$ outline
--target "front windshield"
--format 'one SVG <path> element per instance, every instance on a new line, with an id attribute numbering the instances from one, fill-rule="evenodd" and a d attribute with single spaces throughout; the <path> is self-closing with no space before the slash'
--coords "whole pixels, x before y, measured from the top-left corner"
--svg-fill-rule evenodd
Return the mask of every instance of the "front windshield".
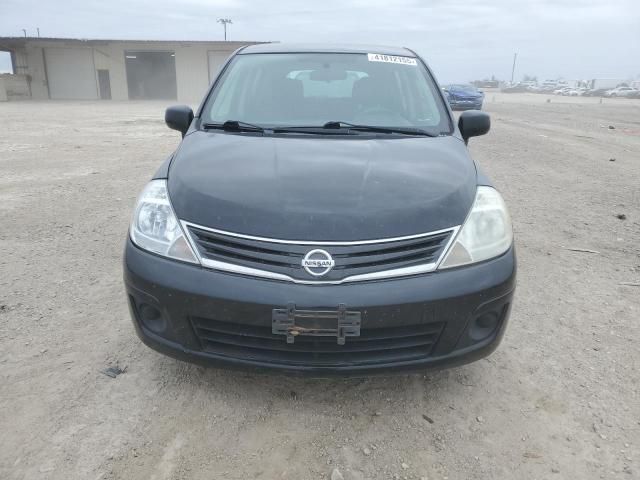
<path id="1" fill-rule="evenodd" d="M 447 89 L 450 91 L 465 93 L 478 93 L 478 90 L 472 85 L 452 85 Z"/>
<path id="2" fill-rule="evenodd" d="M 310 126 L 319 127 L 330 121 L 339 121 L 362 125 L 385 127 L 415 127 L 441 133 L 450 133 L 449 117 L 433 81 L 424 66 L 414 58 L 359 54 L 315 53 L 274 53 L 270 54 L 243 54 L 235 56 L 220 79 L 202 112 L 202 118 L 205 123 L 220 123 L 230 120 L 245 122 L 265 127 L 298 126 Z"/>

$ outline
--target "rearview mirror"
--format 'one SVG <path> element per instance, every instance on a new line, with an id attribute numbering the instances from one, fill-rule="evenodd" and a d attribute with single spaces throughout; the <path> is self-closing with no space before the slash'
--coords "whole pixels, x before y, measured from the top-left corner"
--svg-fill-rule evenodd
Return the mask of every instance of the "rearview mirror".
<path id="1" fill-rule="evenodd" d="M 165 112 L 165 122 L 169 128 L 180 131 L 183 137 L 186 133 L 194 117 L 192 109 L 185 105 L 179 105 L 168 107 Z"/>
<path id="2" fill-rule="evenodd" d="M 339 81 L 347 79 L 347 73 L 345 70 L 331 69 L 323 69 L 321 70 L 315 70 L 310 73 L 310 80 L 315 81 L 324 81 L 328 82 L 333 81 Z"/>
<path id="3" fill-rule="evenodd" d="M 486 112 L 471 110 L 462 113 L 459 118 L 458 126 L 466 145 L 469 138 L 486 134 L 490 129 L 490 117 Z"/>

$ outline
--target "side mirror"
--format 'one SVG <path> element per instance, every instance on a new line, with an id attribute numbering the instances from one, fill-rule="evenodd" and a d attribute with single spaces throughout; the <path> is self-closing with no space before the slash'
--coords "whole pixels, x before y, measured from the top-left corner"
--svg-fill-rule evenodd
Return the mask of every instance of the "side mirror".
<path id="1" fill-rule="evenodd" d="M 490 117 L 487 113 L 480 111 L 470 110 L 462 113 L 459 118 L 458 126 L 466 145 L 469 138 L 486 134 L 490 129 Z"/>
<path id="2" fill-rule="evenodd" d="M 194 117 L 192 109 L 185 105 L 169 106 L 165 112 L 165 122 L 169 128 L 180 131 L 183 137 L 186 133 Z"/>

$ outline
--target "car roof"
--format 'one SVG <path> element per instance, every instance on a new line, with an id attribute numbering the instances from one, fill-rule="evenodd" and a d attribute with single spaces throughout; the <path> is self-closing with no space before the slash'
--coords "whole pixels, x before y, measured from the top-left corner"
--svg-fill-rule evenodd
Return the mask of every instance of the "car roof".
<path id="1" fill-rule="evenodd" d="M 416 57 L 415 53 L 408 49 L 403 47 L 395 47 L 375 45 L 339 44 L 313 44 L 275 43 L 264 43 L 266 44 L 251 45 L 241 50 L 238 54 L 275 53 L 375 53 L 400 56 Z"/>

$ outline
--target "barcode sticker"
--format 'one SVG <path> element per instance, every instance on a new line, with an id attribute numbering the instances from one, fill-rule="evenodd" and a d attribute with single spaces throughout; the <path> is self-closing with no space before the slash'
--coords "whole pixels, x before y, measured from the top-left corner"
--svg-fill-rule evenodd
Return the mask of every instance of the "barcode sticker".
<path id="1" fill-rule="evenodd" d="M 415 58 L 382 54 L 372 53 L 368 53 L 368 60 L 374 62 L 381 62 L 399 64 L 414 66 L 417 66 L 417 62 Z"/>

